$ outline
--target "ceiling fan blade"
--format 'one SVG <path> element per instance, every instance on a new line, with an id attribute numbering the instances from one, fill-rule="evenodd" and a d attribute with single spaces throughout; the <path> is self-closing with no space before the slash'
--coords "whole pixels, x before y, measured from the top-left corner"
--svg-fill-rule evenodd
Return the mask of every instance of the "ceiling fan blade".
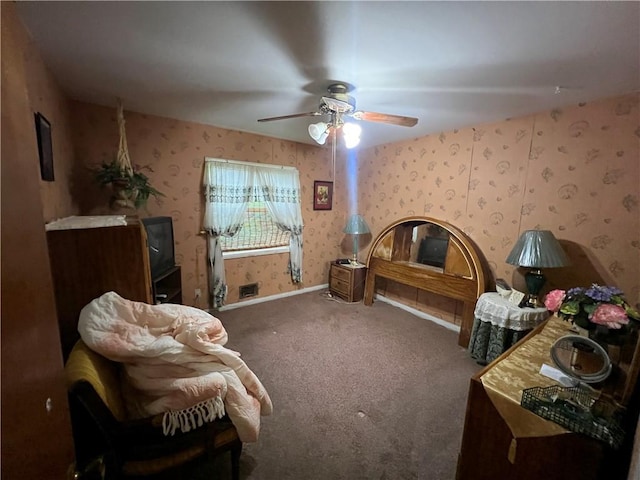
<path id="1" fill-rule="evenodd" d="M 391 124 L 401 126 L 410 127 L 415 126 L 418 122 L 418 118 L 371 112 L 357 111 L 349 115 L 358 120 Z"/>
<path id="2" fill-rule="evenodd" d="M 280 120 L 294 118 L 309 116 L 316 116 L 325 115 L 325 113 L 319 112 L 315 111 L 317 112 L 311 112 L 294 114 L 281 116 L 273 117 L 259 119 L 256 121 L 260 122 L 264 122 Z"/>

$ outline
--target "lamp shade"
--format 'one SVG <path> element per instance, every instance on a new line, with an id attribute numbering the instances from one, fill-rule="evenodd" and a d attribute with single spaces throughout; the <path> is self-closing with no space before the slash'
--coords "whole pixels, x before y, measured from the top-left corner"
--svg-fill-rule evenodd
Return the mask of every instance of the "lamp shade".
<path id="1" fill-rule="evenodd" d="M 359 125 L 352 123 L 345 123 L 342 128 L 343 136 L 346 148 L 350 149 L 355 147 L 360 143 L 361 128 Z"/>
<path id="2" fill-rule="evenodd" d="M 324 122 L 320 122 L 313 124 L 308 125 L 308 131 L 311 138 L 315 140 L 318 144 L 322 145 L 325 143 L 329 133 L 329 125 Z"/>
<path id="3" fill-rule="evenodd" d="M 356 235 L 370 233 L 370 230 L 365 220 L 360 214 L 355 214 L 350 216 L 343 230 L 343 233 L 348 234 Z"/>
<path id="4" fill-rule="evenodd" d="M 551 231 L 545 230 L 526 230 L 520 237 L 505 261 L 509 264 L 523 267 L 542 268 L 553 268 L 566 266 L 570 264 L 569 259 L 560 244 Z"/>

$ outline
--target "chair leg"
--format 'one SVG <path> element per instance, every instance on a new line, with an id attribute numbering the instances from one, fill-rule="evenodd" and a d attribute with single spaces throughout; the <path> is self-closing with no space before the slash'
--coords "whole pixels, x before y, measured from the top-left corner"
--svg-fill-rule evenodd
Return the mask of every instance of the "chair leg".
<path id="1" fill-rule="evenodd" d="M 238 444 L 232 447 L 230 451 L 231 457 L 231 466 L 232 480 L 240 480 L 240 458 L 242 451 L 243 444 L 239 441 Z"/>

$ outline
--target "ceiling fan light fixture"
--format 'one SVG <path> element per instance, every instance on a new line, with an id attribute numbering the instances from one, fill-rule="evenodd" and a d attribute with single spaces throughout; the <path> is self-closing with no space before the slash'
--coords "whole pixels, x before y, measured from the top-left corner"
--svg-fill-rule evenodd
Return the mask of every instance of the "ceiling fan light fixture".
<path id="1" fill-rule="evenodd" d="M 352 123 L 345 123 L 342 128 L 344 141 L 346 148 L 350 149 L 356 147 L 360 142 L 361 128 L 358 124 Z"/>
<path id="2" fill-rule="evenodd" d="M 308 131 L 311 138 L 319 144 L 324 145 L 329 134 L 329 125 L 324 122 L 320 122 L 313 124 L 308 125 Z"/>
<path id="3" fill-rule="evenodd" d="M 258 119 L 258 122 L 266 122 L 312 116 L 330 116 L 330 123 L 320 122 L 308 126 L 308 133 L 313 140 L 320 145 L 324 145 L 329 136 L 333 131 L 334 137 L 341 129 L 346 148 L 351 149 L 359 145 L 360 141 L 361 127 L 356 124 L 345 124 L 344 119 L 349 118 L 360 121 L 375 122 L 406 127 L 413 127 L 419 122 L 417 118 L 382 113 L 363 111 L 356 111 L 356 99 L 348 94 L 354 90 L 355 86 L 341 82 L 328 85 L 328 95 L 321 97 L 321 102 L 317 110 L 312 112 L 298 113 Z M 335 147 L 335 140 L 332 145 Z"/>

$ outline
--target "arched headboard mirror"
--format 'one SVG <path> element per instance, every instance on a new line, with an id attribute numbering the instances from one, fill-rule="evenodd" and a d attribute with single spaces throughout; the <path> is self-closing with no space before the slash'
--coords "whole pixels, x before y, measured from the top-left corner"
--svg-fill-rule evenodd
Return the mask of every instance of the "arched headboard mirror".
<path id="1" fill-rule="evenodd" d="M 485 291 L 488 277 L 485 273 L 479 252 L 471 240 L 458 228 L 446 222 L 431 217 L 406 217 L 384 228 L 374 241 L 368 255 L 367 264 L 368 268 L 364 298 L 365 305 L 372 305 L 376 278 L 383 277 L 407 285 L 458 300 L 463 303 L 462 320 L 458 342 L 460 346 L 468 347 L 473 321 L 473 313 L 477 298 Z"/>

